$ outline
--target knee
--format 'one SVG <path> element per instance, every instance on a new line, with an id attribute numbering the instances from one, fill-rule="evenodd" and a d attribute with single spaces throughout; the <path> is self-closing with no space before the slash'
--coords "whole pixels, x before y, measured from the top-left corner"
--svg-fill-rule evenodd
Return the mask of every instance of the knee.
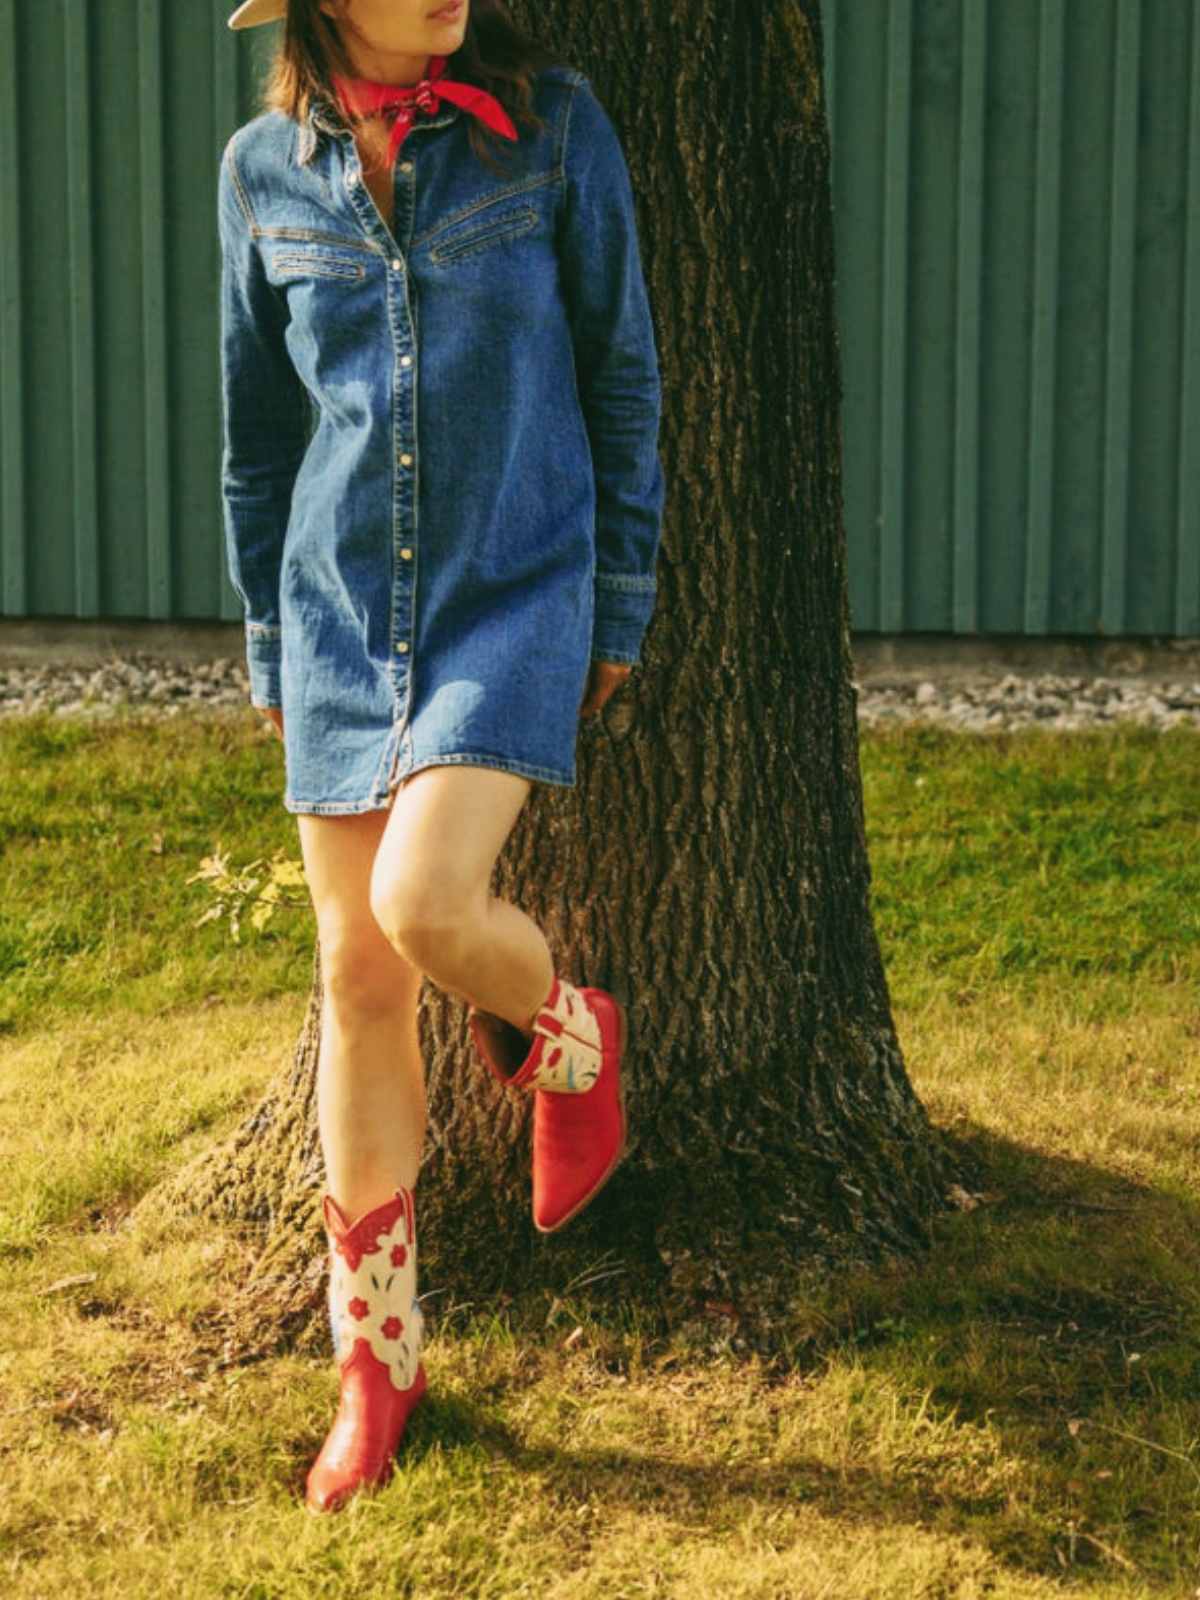
<path id="1" fill-rule="evenodd" d="M 405 974 L 393 950 L 365 918 L 362 929 L 344 928 L 322 934 L 320 952 L 323 999 L 329 1011 L 348 1022 L 368 1020 L 393 1015 L 403 996 Z"/>
<path id="2" fill-rule="evenodd" d="M 468 909 L 460 897 L 446 884 L 420 874 L 395 875 L 376 873 L 371 885 L 371 908 L 376 921 L 389 945 L 411 964 L 423 972 L 436 972 L 445 960 L 446 952 L 462 938 L 471 921 Z"/>

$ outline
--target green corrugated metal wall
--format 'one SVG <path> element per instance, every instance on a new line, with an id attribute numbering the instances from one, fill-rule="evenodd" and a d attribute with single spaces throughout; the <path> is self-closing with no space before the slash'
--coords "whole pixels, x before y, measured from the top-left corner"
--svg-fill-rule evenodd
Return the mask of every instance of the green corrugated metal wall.
<path id="1" fill-rule="evenodd" d="M 842 0 L 827 7 L 828 83 L 833 109 L 840 318 L 845 365 L 846 498 L 855 623 L 861 630 L 1189 636 L 1200 634 L 1200 0 Z"/>
<path id="2" fill-rule="evenodd" d="M 825 0 L 846 395 L 846 493 L 855 626 L 863 631 L 1200 636 L 1200 0 Z M 251 102 L 251 51 L 219 26 L 229 0 L 0 0 L 0 511 L 0 616 L 207 619 L 236 614 L 222 577 L 217 496 L 218 419 L 213 202 L 218 149 Z"/>
<path id="3" fill-rule="evenodd" d="M 248 61 L 218 22 L 222 7 L 203 0 L 0 0 L 0 413 L 0 615 L 206 620 L 236 613 L 222 576 L 217 493 L 219 400 L 216 310 L 215 176 L 221 145 L 248 105 Z"/>

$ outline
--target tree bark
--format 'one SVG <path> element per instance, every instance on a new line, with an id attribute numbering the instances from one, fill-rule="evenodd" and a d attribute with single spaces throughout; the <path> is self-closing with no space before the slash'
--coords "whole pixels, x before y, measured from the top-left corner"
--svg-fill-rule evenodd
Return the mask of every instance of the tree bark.
<path id="1" fill-rule="evenodd" d="M 525 1107 L 500 1091 L 467 1049 L 462 1007 L 431 994 L 424 1017 L 432 1124 L 420 1192 L 424 1284 L 462 1300 L 566 1278 L 603 1259 L 680 1316 L 716 1302 L 770 1327 L 812 1271 L 921 1251 L 948 1184 L 946 1157 L 906 1077 L 872 920 L 857 750 L 844 551 L 831 195 L 817 0 L 525 1 L 513 10 L 592 78 L 624 138 L 632 173 L 666 388 L 663 453 L 669 491 L 658 608 L 635 684 L 582 730 L 578 789 L 536 793 L 502 863 L 499 886 L 544 926 L 565 976 L 615 990 L 629 1009 L 628 1106 L 633 1149 L 607 1190 L 561 1237 L 540 1241 L 529 1223 Z M 251 1123 L 175 1188 L 192 1205 L 273 1225 L 266 1269 L 307 1285 L 302 1266 L 322 1249 L 313 1202 L 321 1181 L 310 1095 L 320 1012 L 316 996 L 292 1067 Z"/>

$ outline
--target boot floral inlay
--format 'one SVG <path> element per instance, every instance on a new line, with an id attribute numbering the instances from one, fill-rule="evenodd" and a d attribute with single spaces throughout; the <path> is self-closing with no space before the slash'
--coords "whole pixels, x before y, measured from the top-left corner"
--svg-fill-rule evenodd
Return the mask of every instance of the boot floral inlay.
<path id="1" fill-rule="evenodd" d="M 593 1087 L 599 1076 L 601 1064 L 601 1035 L 598 1021 L 579 993 L 566 984 L 557 983 L 546 1006 L 539 1013 L 534 1024 L 535 1040 L 540 1040 L 542 1048 L 536 1055 L 536 1065 L 529 1079 L 528 1087 L 554 1093 L 584 1093 Z"/>
<path id="2" fill-rule="evenodd" d="M 411 1194 L 401 1191 L 392 1202 L 371 1214 L 371 1230 L 338 1228 L 339 1217 L 329 1217 L 332 1258 L 330 1301 L 335 1347 L 342 1358 L 350 1353 L 356 1340 L 365 1340 L 374 1356 L 388 1368 L 390 1379 L 398 1391 L 410 1388 L 416 1378 L 422 1318 L 412 1285 L 406 1284 L 415 1229 Z M 397 1310 L 408 1313 L 405 1321 Z"/>

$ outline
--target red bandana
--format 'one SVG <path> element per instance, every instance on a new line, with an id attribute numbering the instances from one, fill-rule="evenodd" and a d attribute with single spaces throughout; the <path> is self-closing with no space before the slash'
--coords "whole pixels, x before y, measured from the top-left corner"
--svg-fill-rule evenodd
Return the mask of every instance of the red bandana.
<path id="1" fill-rule="evenodd" d="M 491 95 L 476 87 L 442 77 L 446 64 L 445 57 L 434 57 L 430 63 L 428 77 L 415 86 L 406 88 L 358 79 L 335 77 L 333 82 L 344 113 L 351 122 L 379 115 L 392 123 L 388 154 L 389 164 L 393 161 L 418 112 L 435 113 L 443 102 L 455 105 L 479 118 L 489 129 L 512 141 L 517 138 L 516 128 L 499 102 Z"/>

